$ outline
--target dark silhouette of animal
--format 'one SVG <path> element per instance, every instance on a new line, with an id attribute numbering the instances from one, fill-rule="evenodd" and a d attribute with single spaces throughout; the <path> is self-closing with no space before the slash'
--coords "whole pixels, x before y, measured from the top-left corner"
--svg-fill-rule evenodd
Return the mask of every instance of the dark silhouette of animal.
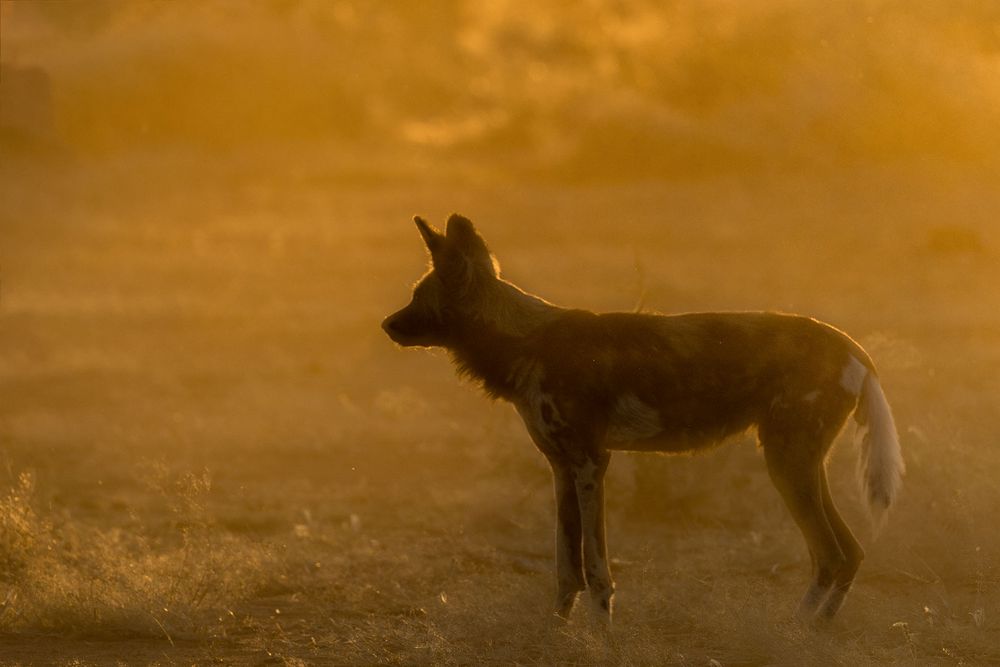
<path id="1" fill-rule="evenodd" d="M 467 218 L 452 215 L 443 234 L 418 217 L 415 221 L 431 256 L 432 268 L 416 284 L 410 304 L 383 320 L 383 330 L 401 346 L 441 346 L 449 351 L 460 373 L 478 382 L 489 396 L 511 402 L 521 416 L 534 443 L 552 466 L 557 507 L 556 556 L 557 586 L 555 613 L 567 618 L 579 592 L 586 588 L 599 613 L 610 621 L 614 588 L 605 545 L 604 476 L 613 450 L 680 452 L 702 448 L 755 427 L 770 476 L 806 540 L 813 566 L 812 580 L 798 610 L 806 620 L 831 618 L 841 607 L 863 559 L 863 549 L 833 504 L 827 481 L 824 459 L 849 414 L 864 428 L 859 470 L 870 507 L 877 518 L 890 507 L 900 487 L 904 466 L 894 422 L 872 361 L 858 343 L 836 328 L 807 317 L 765 312 L 662 315 L 639 313 L 599 313 L 556 306 L 503 280 L 487 245 Z"/>

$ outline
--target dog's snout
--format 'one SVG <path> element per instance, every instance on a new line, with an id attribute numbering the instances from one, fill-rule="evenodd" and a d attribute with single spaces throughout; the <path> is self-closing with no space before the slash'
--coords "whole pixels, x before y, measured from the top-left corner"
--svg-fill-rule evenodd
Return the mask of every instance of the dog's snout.
<path id="1" fill-rule="evenodd" d="M 398 326 L 398 319 L 394 315 L 390 315 L 384 319 L 381 326 L 386 333 L 390 335 L 390 336 L 394 334 L 399 333 Z"/>
<path id="2" fill-rule="evenodd" d="M 389 338 L 395 342 L 405 346 L 412 336 L 406 318 L 398 312 L 385 318 L 382 323 L 382 328 Z"/>

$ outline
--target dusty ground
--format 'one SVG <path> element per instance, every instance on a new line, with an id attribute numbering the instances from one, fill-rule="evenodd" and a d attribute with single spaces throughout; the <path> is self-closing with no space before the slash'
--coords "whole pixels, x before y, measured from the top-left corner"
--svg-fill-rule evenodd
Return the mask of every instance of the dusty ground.
<path id="1" fill-rule="evenodd" d="M 1000 189 L 988 176 L 888 168 L 612 185 L 476 185 L 467 180 L 379 182 L 294 171 L 262 180 L 229 164 L 196 177 L 157 160 L 38 166 L 29 160 L 6 164 L 2 182 L 0 348 L 0 665 L 207 664 L 995 664 L 1000 661 L 1000 533 L 996 528 L 1000 383 Z M 582 606 L 567 626 L 550 617 L 552 521 L 549 473 L 510 409 L 457 382 L 444 354 L 397 350 L 378 330 L 381 317 L 405 302 L 426 261 L 410 215 L 441 219 L 455 209 L 474 218 L 513 281 L 554 301 L 599 309 L 630 309 L 642 294 L 652 310 L 775 309 L 813 314 L 853 333 L 875 357 L 897 418 L 909 471 L 901 500 L 879 540 L 872 541 L 855 489 L 853 446 L 845 433 L 830 462 L 835 495 L 869 554 L 847 605 L 830 628 L 814 632 L 792 622 L 791 612 L 806 584 L 809 558 L 749 439 L 696 458 L 616 455 L 610 483 L 609 539 L 618 590 L 615 625 L 610 635 L 593 626 Z"/>

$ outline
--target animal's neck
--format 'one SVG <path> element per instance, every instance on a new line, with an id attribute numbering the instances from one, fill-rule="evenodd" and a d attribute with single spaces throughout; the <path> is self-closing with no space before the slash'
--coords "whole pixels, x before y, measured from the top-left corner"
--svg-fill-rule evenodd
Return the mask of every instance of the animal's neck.
<path id="1" fill-rule="evenodd" d="M 516 389 L 520 369 L 528 361 L 525 357 L 531 333 L 554 319 L 563 309 L 527 293 L 504 281 L 498 281 L 465 312 L 450 349 L 460 372 L 480 383 L 490 396 L 510 399 Z"/>

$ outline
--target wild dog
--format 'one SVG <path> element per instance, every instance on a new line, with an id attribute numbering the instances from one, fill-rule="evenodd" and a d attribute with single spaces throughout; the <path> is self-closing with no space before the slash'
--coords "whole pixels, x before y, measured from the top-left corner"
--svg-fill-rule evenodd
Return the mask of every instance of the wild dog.
<path id="1" fill-rule="evenodd" d="M 489 396 L 511 402 L 553 471 L 557 512 L 556 549 L 557 592 L 554 612 L 568 618 L 579 592 L 586 588 L 599 614 L 610 622 L 614 589 L 605 544 L 604 477 L 613 450 L 684 452 L 702 448 L 755 427 L 769 475 L 804 537 L 812 560 L 812 581 L 798 608 L 803 620 L 832 618 L 843 604 L 865 553 L 833 503 L 825 470 L 826 454 L 850 414 L 863 429 L 858 471 L 873 517 L 882 517 L 899 492 L 904 466 L 893 418 L 870 356 L 845 333 L 809 317 L 766 312 L 678 314 L 600 313 L 560 307 L 525 292 L 500 277 L 497 263 L 469 219 L 452 214 L 443 234 L 418 216 L 414 220 L 431 255 L 431 268 L 415 285 L 411 302 L 381 323 L 389 338 L 403 346 L 441 346 L 449 351 L 460 373 L 478 382 Z"/>

